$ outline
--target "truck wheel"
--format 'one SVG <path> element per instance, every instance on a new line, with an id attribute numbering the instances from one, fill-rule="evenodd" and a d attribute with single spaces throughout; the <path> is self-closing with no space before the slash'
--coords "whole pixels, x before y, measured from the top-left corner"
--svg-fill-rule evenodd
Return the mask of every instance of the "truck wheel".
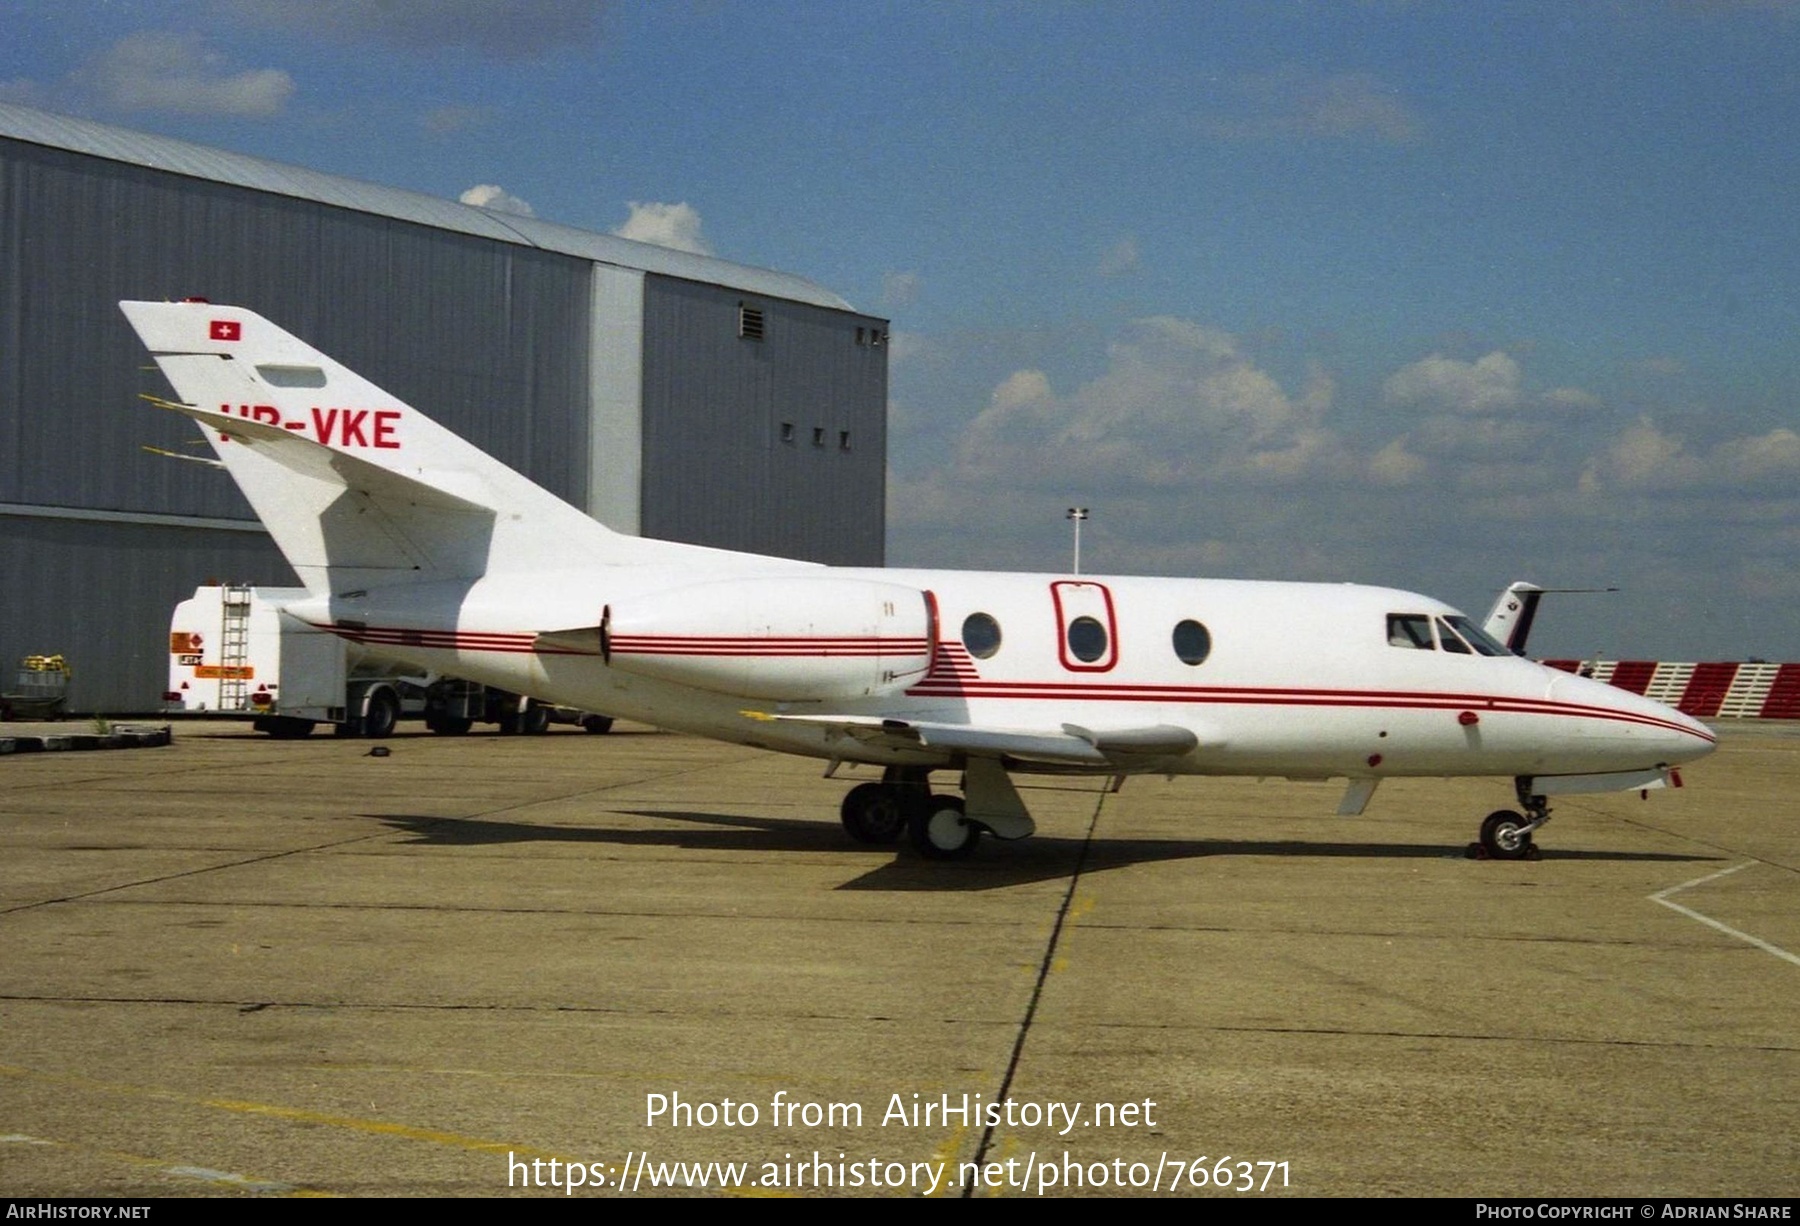
<path id="1" fill-rule="evenodd" d="M 369 696 L 366 713 L 362 720 L 364 736 L 374 739 L 386 738 L 394 732 L 399 716 L 399 702 L 390 690 L 380 689 Z"/>
<path id="2" fill-rule="evenodd" d="M 473 721 L 467 718 L 439 717 L 429 722 L 429 729 L 436 734 L 450 736 L 458 736 L 467 734 L 472 728 Z"/>

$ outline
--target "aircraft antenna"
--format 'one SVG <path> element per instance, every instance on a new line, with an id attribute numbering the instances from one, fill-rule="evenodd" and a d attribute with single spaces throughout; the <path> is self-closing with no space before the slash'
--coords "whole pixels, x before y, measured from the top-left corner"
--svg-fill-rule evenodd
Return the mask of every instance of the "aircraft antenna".
<path id="1" fill-rule="evenodd" d="M 1089 509 L 1085 507 L 1070 507 L 1065 515 L 1073 523 L 1073 564 L 1071 573 L 1077 576 L 1081 573 L 1080 566 L 1080 548 L 1081 526 L 1082 522 L 1089 518 Z"/>

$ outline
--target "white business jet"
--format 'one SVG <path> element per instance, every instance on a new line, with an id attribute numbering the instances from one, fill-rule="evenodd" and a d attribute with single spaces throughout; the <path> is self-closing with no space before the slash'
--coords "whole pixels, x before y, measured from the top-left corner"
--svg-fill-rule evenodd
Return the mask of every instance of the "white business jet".
<path id="1" fill-rule="evenodd" d="M 1035 825 L 1011 778 L 1020 773 L 1222 775 L 1348 780 L 1339 813 L 1359 814 L 1383 778 L 1408 776 L 1490 776 L 1513 779 L 1520 809 L 1495 811 L 1480 826 L 1480 844 L 1492 858 L 1527 857 L 1555 794 L 1678 785 L 1675 766 L 1713 751 L 1716 738 L 1703 724 L 1652 700 L 1530 662 L 1443 602 L 1409 592 L 1355 585 L 844 568 L 626 536 L 612 531 L 248 309 L 190 302 L 120 304 L 183 403 L 159 402 L 196 420 L 307 589 L 285 614 L 399 660 L 537 698 L 741 744 L 884 769 L 846 794 L 840 818 L 853 839 L 880 844 L 906 837 L 928 858 L 965 856 L 985 831 L 1005 840 L 1029 836 Z M 1515 637 L 1522 628 L 1516 588 L 1493 615 Z M 960 773 L 962 796 L 932 791 L 933 772 Z"/>

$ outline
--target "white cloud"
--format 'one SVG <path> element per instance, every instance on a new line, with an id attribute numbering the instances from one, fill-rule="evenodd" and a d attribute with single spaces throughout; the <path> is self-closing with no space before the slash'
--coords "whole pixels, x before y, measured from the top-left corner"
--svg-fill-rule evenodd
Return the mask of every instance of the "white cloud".
<path id="1" fill-rule="evenodd" d="M 1097 266 L 1097 272 L 1104 277 L 1120 276 L 1137 271 L 1141 264 L 1141 256 L 1135 235 L 1125 234 L 1103 251 Z"/>
<path id="2" fill-rule="evenodd" d="M 1326 74 L 1291 66 L 1267 73 L 1242 76 L 1233 85 L 1236 105 L 1202 116 L 1201 127 L 1210 134 L 1227 139 L 1271 139 L 1290 138 L 1343 139 L 1361 138 L 1399 144 L 1417 140 L 1423 126 L 1412 107 L 1391 87 L 1372 75 L 1352 73 Z"/>
<path id="3" fill-rule="evenodd" d="M 92 92 L 104 106 L 120 111 L 244 118 L 269 118 L 281 113 L 295 92 L 294 80 L 285 70 L 268 68 L 234 71 L 223 55 L 210 48 L 196 35 L 144 31 L 129 36 L 95 55 L 73 75 L 77 84 Z"/>
<path id="4" fill-rule="evenodd" d="M 514 214 L 526 217 L 535 217 L 535 212 L 528 202 L 508 192 L 500 186 L 491 184 L 480 184 L 467 189 L 458 197 L 461 203 L 500 212 Z"/>
<path id="5" fill-rule="evenodd" d="M 1403 437 L 1391 441 L 1374 454 L 1368 462 L 1368 471 L 1371 479 L 1381 486 L 1405 486 L 1413 483 L 1426 473 L 1429 464 L 1425 459 L 1409 451 Z"/>
<path id="6" fill-rule="evenodd" d="M 923 279 L 918 273 L 910 271 L 884 273 L 882 280 L 882 300 L 885 305 L 896 307 L 910 306 L 917 301 L 923 285 Z"/>
<path id="7" fill-rule="evenodd" d="M 1498 350 L 1470 363 L 1435 354 L 1394 373 L 1384 384 L 1384 394 L 1389 403 L 1461 414 L 1487 414 L 1515 410 L 1521 401 L 1520 372 L 1517 360 Z"/>
<path id="8" fill-rule="evenodd" d="M 890 367 L 910 361 L 929 351 L 930 347 L 927 341 L 918 334 L 895 330 L 890 332 L 887 339 L 887 347 Z"/>
<path id="9" fill-rule="evenodd" d="M 431 136 L 446 136 L 480 127 L 489 121 L 492 115 L 492 109 L 487 107 L 464 105 L 445 105 L 431 109 L 421 119 L 420 124 Z"/>
<path id="10" fill-rule="evenodd" d="M 702 220 L 698 211 L 686 203 L 629 202 L 630 216 L 622 225 L 612 231 L 615 236 L 702 255 L 710 255 L 714 252 L 702 232 Z"/>
<path id="11" fill-rule="evenodd" d="M 1722 622 L 1694 608 L 1743 609 L 1775 592 L 1800 600 L 1800 579 L 1788 578 L 1800 527 L 1800 426 L 1721 435 L 1701 446 L 1648 419 L 1620 422 L 1584 389 L 1536 386 L 1524 358 L 1500 352 L 1472 362 L 1434 355 L 1346 394 L 1324 370 L 1297 381 L 1266 366 L 1241 338 L 1188 320 L 1136 320 L 1115 334 L 1098 374 L 1065 384 L 1050 357 L 1030 359 L 984 385 L 959 424 L 938 380 L 954 374 L 941 360 L 916 363 L 897 373 L 909 403 L 933 408 L 891 441 L 889 560 L 897 565 L 948 565 L 1031 571 L 1068 566 L 1068 505 L 1093 508 L 1083 534 L 1083 567 L 1098 573 L 1200 574 L 1377 582 L 1432 592 L 1480 612 L 1507 578 L 1554 583 L 1616 582 L 1686 604 L 1683 612 L 1656 600 L 1625 600 L 1571 623 L 1545 623 L 1544 649 L 1768 653 L 1742 632 L 1771 618 L 1747 612 Z M 1370 429 L 1385 413 L 1405 415 L 1403 427 Z M 957 346 L 934 337 L 934 353 L 957 353 Z M 1695 418 L 1719 429 L 1726 417 Z M 997 343 L 984 335 L 970 353 Z"/>
<path id="12" fill-rule="evenodd" d="M 1039 370 L 1021 370 L 1012 374 L 994 389 L 991 399 L 991 410 L 1004 414 L 1036 403 L 1049 401 L 1052 395 L 1047 377 Z"/>
<path id="13" fill-rule="evenodd" d="M 1493 462 L 1523 460 L 1539 453 L 1569 420 L 1587 417 L 1602 406 L 1598 397 L 1578 388 L 1556 388 L 1540 393 L 1527 389 L 1518 359 L 1500 350 L 1469 363 L 1437 353 L 1404 367 L 1384 380 L 1382 395 L 1386 405 L 1418 413 L 1421 420 L 1398 442 L 1403 448 L 1370 471 L 1390 483 L 1402 472 L 1418 475 L 1407 465 L 1395 466 L 1402 455 L 1422 461 L 1438 458 Z"/>
<path id="14" fill-rule="evenodd" d="M 1195 481 L 1287 481 L 1332 463 L 1333 447 L 1320 422 L 1332 396 L 1329 380 L 1314 379 L 1303 396 L 1294 398 L 1244 354 L 1231 335 L 1172 317 L 1136 320 L 1109 349 L 1109 367 L 1101 376 L 1063 397 L 1055 393 L 1045 373 L 1031 369 L 1014 372 L 995 388 L 987 408 L 967 426 L 957 451 L 957 464 L 964 478 L 1061 481 L 1066 471 L 1079 471 L 1090 485 L 1113 489 L 1135 485 L 1172 486 Z"/>
<path id="15" fill-rule="evenodd" d="M 308 0 L 215 0 L 215 6 L 228 20 L 249 20 L 298 35 L 358 46 L 369 43 L 415 53 L 456 47 L 497 59 L 529 59 L 569 49 L 586 49 L 599 43 L 606 5 L 600 0 Z"/>
<path id="16" fill-rule="evenodd" d="M 1611 493 L 1642 494 L 1673 494 L 1698 491 L 1728 492 L 1745 497 L 1774 496 L 1792 500 L 1800 485 L 1800 435 L 1788 428 L 1777 428 L 1759 436 L 1744 436 L 1723 441 L 1704 453 L 1690 450 L 1682 437 L 1662 431 L 1648 417 L 1641 417 L 1586 463 L 1580 478 L 1580 490 L 1591 497 Z"/>

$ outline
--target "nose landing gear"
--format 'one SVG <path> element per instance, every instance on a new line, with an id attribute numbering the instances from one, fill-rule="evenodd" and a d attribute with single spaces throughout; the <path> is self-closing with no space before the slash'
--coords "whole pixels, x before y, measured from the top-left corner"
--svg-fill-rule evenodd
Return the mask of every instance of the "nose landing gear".
<path id="1" fill-rule="evenodd" d="M 1515 779 L 1515 790 L 1524 813 L 1508 810 L 1499 810 L 1489 814 L 1482 823 L 1478 842 L 1470 846 L 1470 857 L 1503 860 L 1535 859 L 1540 855 L 1532 835 L 1550 819 L 1547 797 L 1533 792 L 1533 778 L 1521 776 Z"/>

